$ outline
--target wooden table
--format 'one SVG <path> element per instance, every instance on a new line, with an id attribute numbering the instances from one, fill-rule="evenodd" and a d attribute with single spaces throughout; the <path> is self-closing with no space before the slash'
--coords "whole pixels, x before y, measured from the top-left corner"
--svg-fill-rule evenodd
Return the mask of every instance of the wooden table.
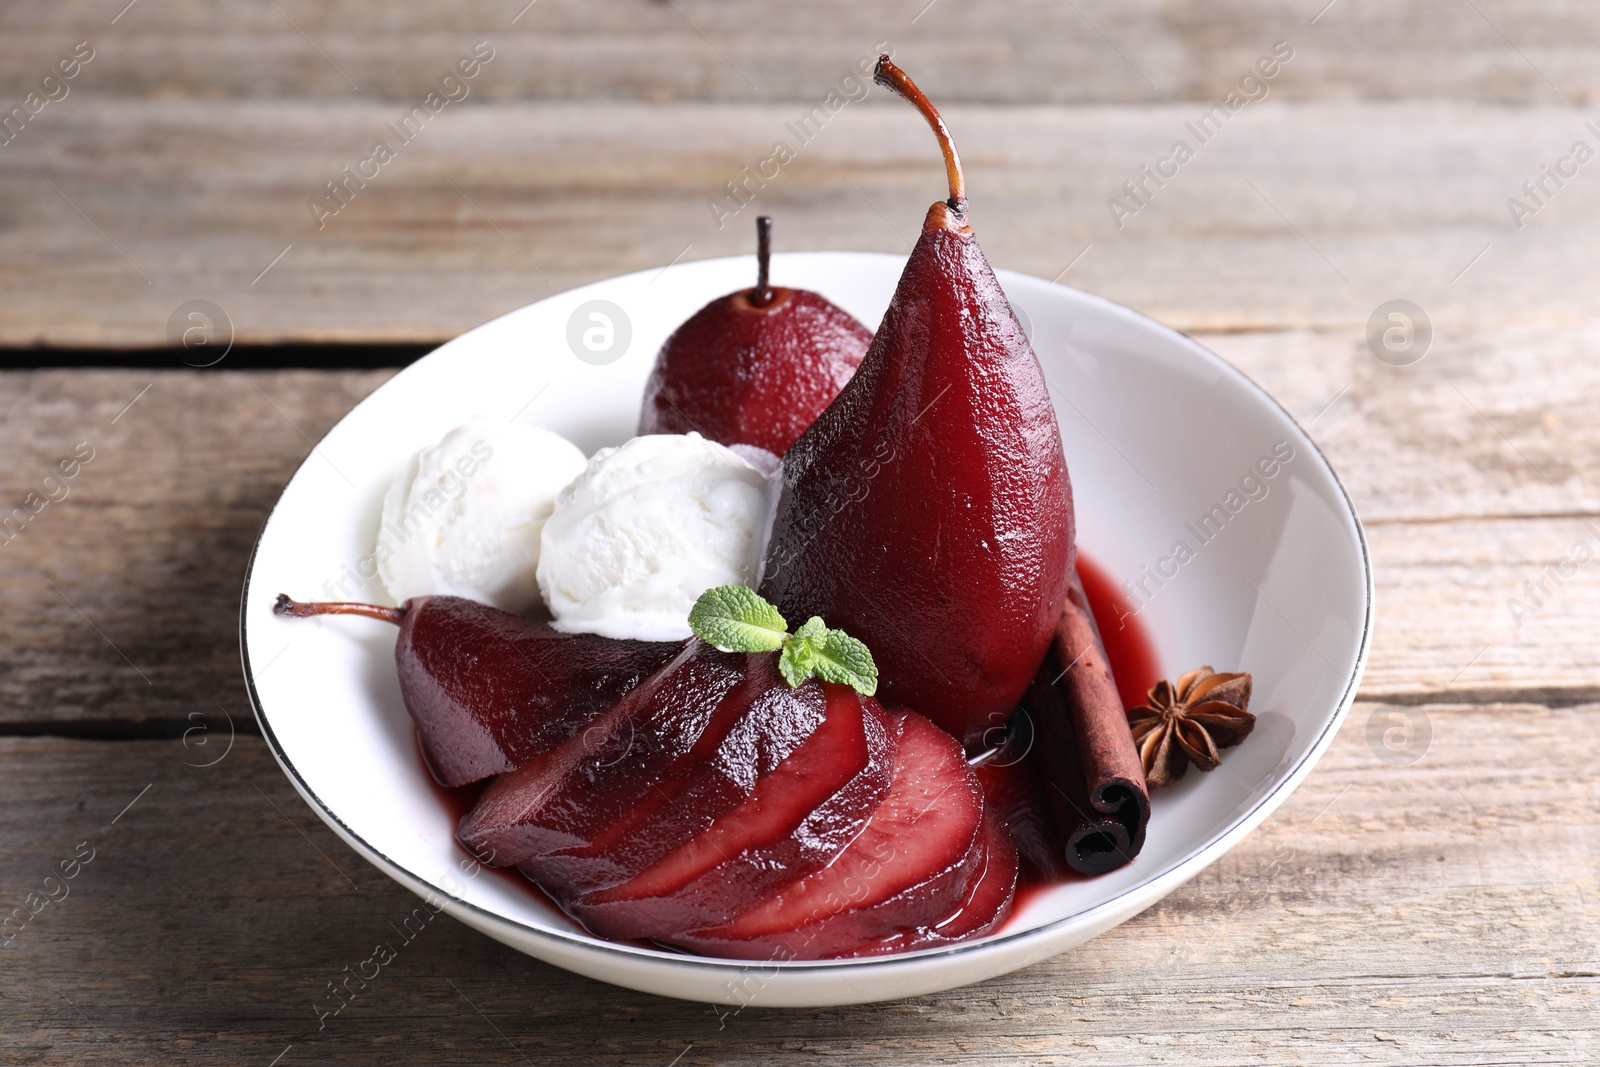
<path id="1" fill-rule="evenodd" d="M 1565 162 L 1577 140 L 1599 149 L 1600 23 L 1578 2 L 1250 0 L 1229 5 L 839 0 L 817 5 L 481 0 L 455 5 L 68 1 L 0 11 L 0 106 L 12 108 L 81 40 L 95 55 L 0 147 L 0 347 L 4 440 L 1 511 L 54 495 L 0 551 L 0 906 L 30 915 L 0 932 L 0 1059 L 20 1063 L 739 1063 L 1580 1064 L 1600 1058 L 1600 648 L 1600 565 L 1558 562 L 1600 547 L 1599 431 L 1600 162 Z M 709 204 L 758 163 L 883 40 L 945 106 L 969 166 L 975 221 L 993 262 L 1103 293 L 1194 334 L 1260 381 L 1316 435 L 1363 513 L 1377 570 L 1378 620 L 1370 667 L 1350 721 L 1310 779 L 1255 835 L 1162 904 L 1068 955 L 968 989 L 876 1006 L 735 1014 L 613 989 L 548 967 L 441 919 L 338 1016 L 319 1020 L 315 1004 L 413 906 L 409 895 L 355 858 L 300 802 L 256 736 L 237 667 L 236 600 L 249 548 L 272 500 L 313 441 L 392 370 L 357 368 L 396 350 L 307 346 L 429 345 L 532 299 L 616 273 L 748 249 L 752 208 L 720 227 Z M 941 178 L 925 128 L 878 91 L 831 112 L 751 205 L 779 217 L 779 247 L 902 250 Z M 310 203 L 484 39 L 495 57 L 319 229 Z M 1107 206 L 1281 40 L 1294 57 L 1121 226 Z M 1369 316 L 1392 298 L 1422 306 L 1433 334 L 1420 360 L 1380 362 L 1367 342 Z M 223 308 L 211 349 L 164 349 L 173 312 L 194 299 Z M 230 332 L 237 347 L 214 368 L 183 367 L 219 350 Z M 76 452 L 73 478 L 43 481 Z"/>

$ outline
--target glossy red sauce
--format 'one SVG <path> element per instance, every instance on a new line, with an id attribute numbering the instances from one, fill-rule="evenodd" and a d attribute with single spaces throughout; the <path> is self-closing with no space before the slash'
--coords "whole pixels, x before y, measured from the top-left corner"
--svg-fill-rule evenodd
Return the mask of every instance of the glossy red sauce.
<path id="1" fill-rule="evenodd" d="M 1124 707 L 1133 707 L 1144 703 L 1148 692 L 1161 678 L 1160 664 L 1148 631 L 1110 575 L 1080 551 L 1077 563 L 1077 570 L 1100 631 Z"/>
<path id="2" fill-rule="evenodd" d="M 442 810 L 450 817 L 453 837 L 455 828 L 492 782 L 492 778 L 454 788 L 442 785 L 438 780 L 418 737 L 414 734 L 418 759 L 421 766 L 421 776 Z M 474 872 L 470 865 L 463 870 L 466 877 L 473 877 L 486 872 L 500 878 L 506 879 L 532 891 L 538 900 L 555 912 L 560 910 L 536 885 L 514 868 L 499 868 L 478 864 Z M 463 861 L 472 860 L 472 854 L 456 840 L 455 847 Z"/>

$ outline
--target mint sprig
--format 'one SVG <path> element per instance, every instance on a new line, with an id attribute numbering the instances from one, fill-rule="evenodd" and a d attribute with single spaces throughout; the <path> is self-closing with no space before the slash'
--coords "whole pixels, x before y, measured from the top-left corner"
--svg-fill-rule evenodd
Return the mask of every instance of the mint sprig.
<path id="1" fill-rule="evenodd" d="M 784 646 L 788 625 L 776 608 L 750 588 L 738 584 L 710 588 L 700 596 L 690 612 L 688 621 L 692 631 L 704 641 L 723 651 L 756 653 L 777 650 Z"/>
<path id="2" fill-rule="evenodd" d="M 794 635 L 786 637 L 779 660 L 779 672 L 792 687 L 797 687 L 813 674 L 821 676 L 820 665 L 822 648 L 828 632 L 820 617 L 812 616 Z"/>
<path id="3" fill-rule="evenodd" d="M 787 633 L 787 623 L 775 607 L 746 586 L 722 586 L 707 590 L 697 601 L 689 615 L 689 626 L 698 637 L 722 651 L 753 653 L 780 651 L 779 672 L 792 688 L 814 676 L 826 682 L 849 685 L 865 696 L 875 694 L 879 674 L 867 645 L 840 630 L 829 629 L 820 617 L 812 616 L 793 634 Z"/>

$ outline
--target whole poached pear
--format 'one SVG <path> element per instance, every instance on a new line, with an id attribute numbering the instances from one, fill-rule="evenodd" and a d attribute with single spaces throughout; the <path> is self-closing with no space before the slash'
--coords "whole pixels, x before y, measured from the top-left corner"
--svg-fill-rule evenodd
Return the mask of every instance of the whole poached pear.
<path id="1" fill-rule="evenodd" d="M 960 160 L 939 114 L 904 73 L 882 55 L 874 79 L 912 102 L 932 125 L 944 153 L 951 198 L 932 205 L 871 346 L 852 379 L 784 456 L 760 592 L 790 619 L 820 615 L 866 643 L 880 668 L 880 697 L 922 713 L 971 748 L 1007 720 L 1043 660 L 1075 563 L 1073 503 L 1057 420 L 1038 359 L 968 224 Z"/>
<path id="2" fill-rule="evenodd" d="M 755 288 L 733 292 L 710 302 L 686 321 L 664 343 L 645 387 L 638 434 L 697 433 L 725 445 L 749 445 L 781 457 L 850 379 L 872 340 L 872 333 L 855 318 L 814 291 L 769 285 L 771 217 L 758 218 L 758 278 Z"/>

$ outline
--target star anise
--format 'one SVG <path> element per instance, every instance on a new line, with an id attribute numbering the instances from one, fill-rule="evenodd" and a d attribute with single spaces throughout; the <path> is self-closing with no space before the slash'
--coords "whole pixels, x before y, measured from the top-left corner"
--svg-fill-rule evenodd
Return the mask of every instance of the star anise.
<path id="1" fill-rule="evenodd" d="M 1215 673 L 1208 665 L 1182 674 L 1175 687 L 1164 679 L 1149 691 L 1147 704 L 1129 710 L 1127 714 L 1134 741 L 1138 747 L 1149 788 L 1170 785 L 1182 777 L 1191 761 L 1204 772 L 1214 769 L 1220 762 L 1219 749 L 1239 744 L 1254 729 L 1255 717 L 1246 710 L 1251 693 L 1251 676 L 1247 673 Z"/>

